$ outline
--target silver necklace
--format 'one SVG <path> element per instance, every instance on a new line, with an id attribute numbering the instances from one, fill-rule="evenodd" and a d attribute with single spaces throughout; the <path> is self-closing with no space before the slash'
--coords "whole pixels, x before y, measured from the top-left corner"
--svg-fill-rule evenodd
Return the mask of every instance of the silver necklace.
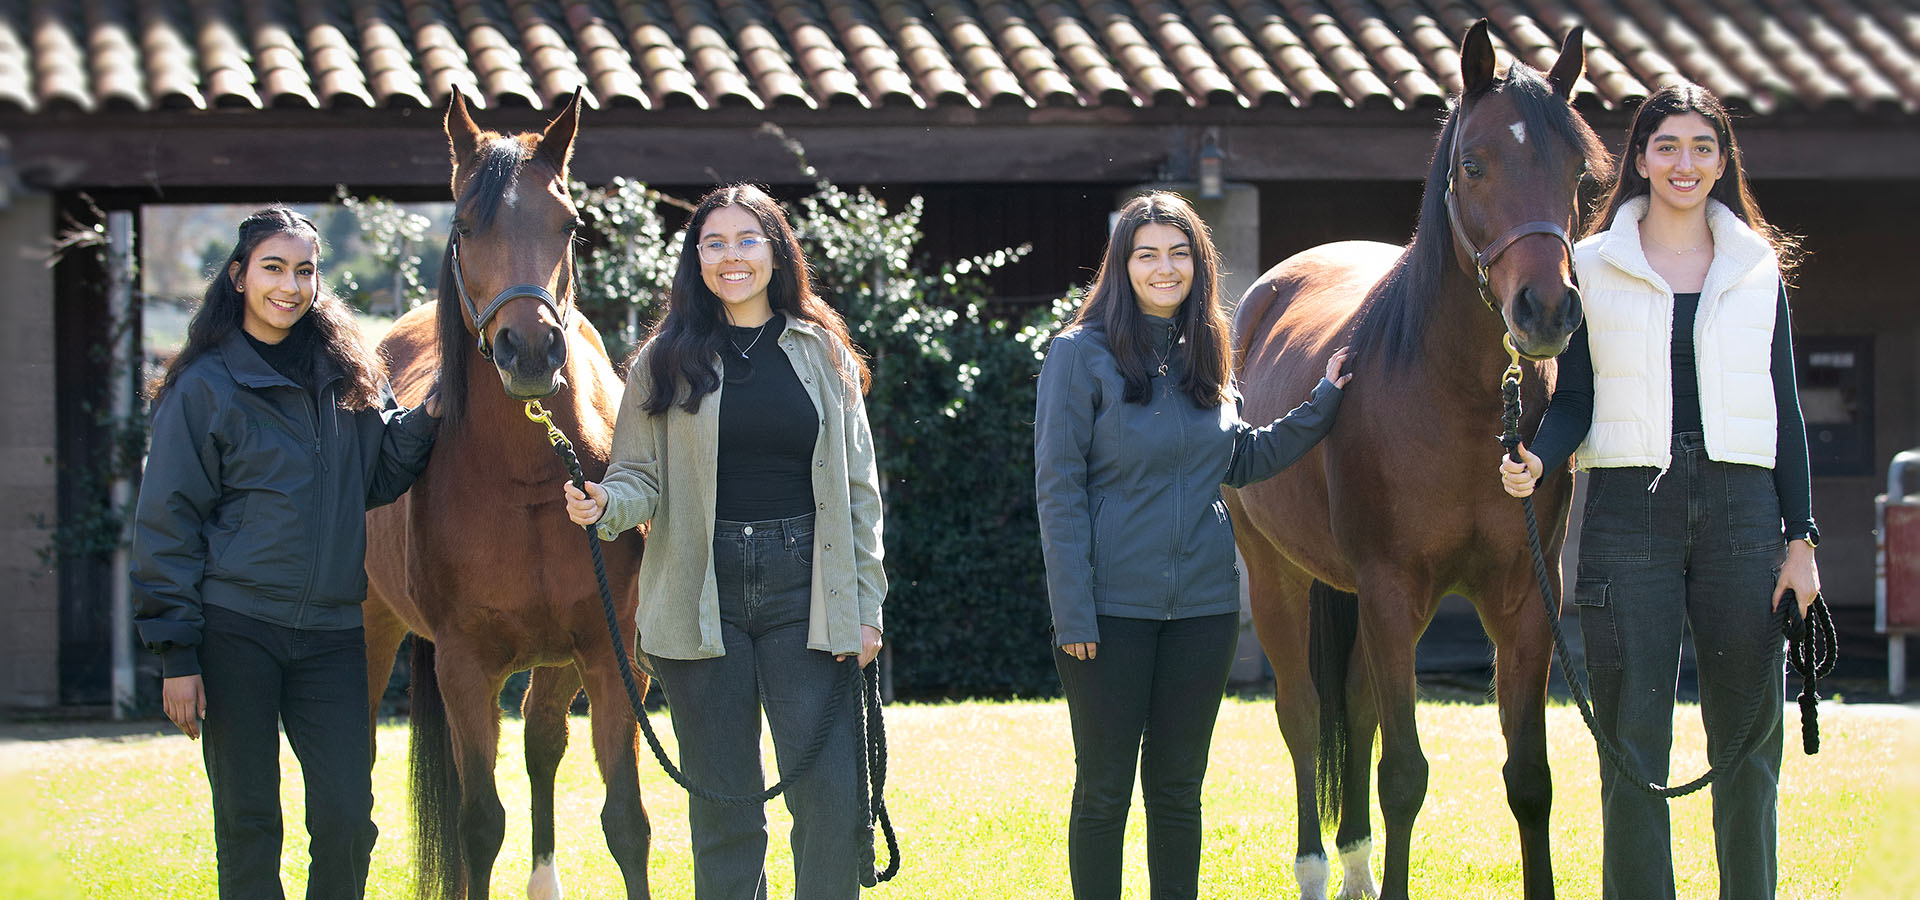
<path id="1" fill-rule="evenodd" d="M 1677 255 L 1685 255 L 1693 253 L 1706 246 L 1711 242 L 1710 238 L 1692 247 L 1684 249 L 1678 249 L 1670 247 L 1650 237 L 1645 238 L 1657 247 L 1668 251 Z"/>
<path id="2" fill-rule="evenodd" d="M 743 350 L 731 336 L 731 332 L 728 333 L 728 342 L 733 345 L 740 354 L 743 359 L 750 359 L 749 352 L 755 346 L 765 330 L 771 319 L 760 326 L 751 342 Z"/>
<path id="3" fill-rule="evenodd" d="M 1168 361 L 1177 343 L 1177 339 L 1170 343 L 1168 347 L 1164 353 L 1158 354 L 1157 363 L 1157 376 L 1166 376 L 1168 373 Z"/>

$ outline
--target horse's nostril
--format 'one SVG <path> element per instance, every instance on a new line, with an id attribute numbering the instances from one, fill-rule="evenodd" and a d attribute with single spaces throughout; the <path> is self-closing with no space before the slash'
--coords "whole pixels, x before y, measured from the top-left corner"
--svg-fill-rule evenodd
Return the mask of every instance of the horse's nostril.
<path id="1" fill-rule="evenodd" d="M 1566 292 L 1563 302 L 1562 311 L 1562 320 L 1563 330 L 1569 333 L 1577 329 L 1581 325 L 1583 318 L 1583 308 L 1580 293 L 1577 288 L 1569 288 Z"/>
<path id="2" fill-rule="evenodd" d="M 1539 306 L 1532 287 L 1523 287 L 1516 296 L 1513 306 L 1512 321 L 1514 326 L 1522 330 L 1531 330 L 1538 318 Z"/>
<path id="3" fill-rule="evenodd" d="M 508 368 L 519 355 L 520 349 L 513 333 L 510 329 L 502 328 L 498 332 L 495 338 L 493 355 L 495 364 L 502 368 Z"/>
<path id="4" fill-rule="evenodd" d="M 550 368 L 557 370 L 565 365 L 567 354 L 567 349 L 564 334 L 559 328 L 549 328 L 547 359 Z"/>

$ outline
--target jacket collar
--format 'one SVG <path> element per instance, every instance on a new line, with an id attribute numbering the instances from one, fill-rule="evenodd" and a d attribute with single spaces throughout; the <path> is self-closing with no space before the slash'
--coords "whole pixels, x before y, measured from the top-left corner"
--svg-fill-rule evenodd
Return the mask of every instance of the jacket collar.
<path id="1" fill-rule="evenodd" d="M 221 357 L 236 383 L 251 389 L 279 386 L 286 386 L 302 389 L 300 385 L 272 368 L 254 349 L 241 329 L 235 328 L 222 338 L 218 346 Z M 321 382 L 323 386 L 345 377 L 338 369 L 326 364 L 322 369 L 324 376 Z"/>
<path id="2" fill-rule="evenodd" d="M 1156 316 L 1142 313 L 1141 318 L 1151 351 L 1157 355 L 1169 354 L 1177 338 L 1178 321 L 1174 318 Z"/>
<path id="3" fill-rule="evenodd" d="M 289 386 L 299 388 L 298 384 L 272 368 L 249 344 L 243 331 L 239 328 L 234 328 L 221 341 L 218 346 L 223 360 L 235 381 L 244 387 L 255 389 L 276 386 Z"/>
<path id="4" fill-rule="evenodd" d="M 1719 200 L 1707 198 L 1708 225 L 1714 242 L 1714 256 L 1702 289 L 1703 299 L 1716 296 L 1743 276 L 1765 262 L 1772 252 L 1771 246 Z M 1649 199 L 1643 196 L 1633 198 L 1622 205 L 1600 243 L 1599 254 L 1603 260 L 1624 272 L 1670 292 L 1668 285 L 1653 269 L 1645 256 L 1639 225 L 1647 210 Z"/>

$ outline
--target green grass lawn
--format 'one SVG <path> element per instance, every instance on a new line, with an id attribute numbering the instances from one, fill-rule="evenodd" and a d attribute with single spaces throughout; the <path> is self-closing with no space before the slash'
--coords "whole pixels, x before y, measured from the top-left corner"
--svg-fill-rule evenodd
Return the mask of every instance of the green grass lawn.
<path id="1" fill-rule="evenodd" d="M 1071 788 L 1071 752 L 1065 705 L 1051 702 L 897 705 L 887 710 L 893 760 L 888 795 L 903 845 L 905 869 L 877 895 L 911 898 L 1066 898 L 1065 823 Z M 211 898 L 215 895 L 207 789 L 196 744 L 156 729 L 152 733 L 115 738 L 0 741 L 0 883 L 7 898 Z M 1781 898 L 1920 898 L 1920 715 L 1912 708 L 1828 705 L 1822 707 L 1823 753 L 1805 758 L 1790 736 L 1781 797 Z M 1419 713 L 1432 784 L 1413 840 L 1413 894 L 1446 900 L 1519 896 L 1515 834 L 1498 773 L 1504 754 L 1492 705 L 1427 703 Z M 1208 899 L 1293 896 L 1294 815 L 1289 769 L 1267 703 L 1229 699 L 1221 714 L 1205 796 L 1206 836 L 1201 892 Z M 1561 898 L 1598 898 L 1599 831 L 1595 754 L 1576 711 L 1562 704 L 1548 713 L 1555 791 L 1553 851 Z M 559 868 L 569 898 L 618 897 L 621 885 L 598 826 L 601 795 L 584 718 L 576 718 L 558 798 Z M 379 828 L 368 897 L 411 897 L 402 723 L 383 726 L 375 784 Z M 691 897 L 685 797 L 642 752 L 641 773 L 655 836 L 649 869 L 656 898 Z M 509 827 L 492 883 L 495 897 L 523 897 L 528 869 L 528 796 L 516 719 L 504 722 L 499 776 Z M 1704 793 L 1674 803 L 1675 860 L 1682 898 L 1715 896 L 1708 800 Z M 298 776 L 290 754 L 282 753 L 288 836 L 282 875 L 291 897 L 303 891 L 306 863 Z M 770 895 L 791 895 L 786 813 L 771 804 Z M 1704 765 L 1695 706 L 1679 712 L 1676 770 L 1690 777 Z M 1129 826 L 1128 897 L 1145 897 L 1144 831 L 1137 805 Z"/>

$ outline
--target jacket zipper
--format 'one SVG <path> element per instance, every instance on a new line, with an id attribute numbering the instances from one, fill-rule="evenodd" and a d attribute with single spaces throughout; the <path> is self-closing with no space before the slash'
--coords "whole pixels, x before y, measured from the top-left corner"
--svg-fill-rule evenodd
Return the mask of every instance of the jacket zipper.
<path id="1" fill-rule="evenodd" d="M 1165 578 L 1163 619 L 1170 620 L 1174 617 L 1176 603 L 1175 580 L 1177 563 L 1184 555 L 1184 541 L 1180 525 L 1184 520 L 1181 501 L 1185 494 L 1186 470 L 1177 463 L 1174 467 L 1176 482 L 1173 494 L 1174 514 L 1171 520 L 1174 524 L 1174 552 L 1168 560 Z M 1179 460 L 1188 458 L 1190 450 L 1186 425 L 1187 421 L 1184 410 L 1177 408 L 1179 404 L 1171 402 L 1174 394 L 1172 387 L 1173 379 L 1169 376 L 1163 376 L 1163 397 L 1169 401 L 1166 405 L 1173 412 L 1178 435 Z M 1169 347 L 1169 355 L 1176 349 Z"/>

